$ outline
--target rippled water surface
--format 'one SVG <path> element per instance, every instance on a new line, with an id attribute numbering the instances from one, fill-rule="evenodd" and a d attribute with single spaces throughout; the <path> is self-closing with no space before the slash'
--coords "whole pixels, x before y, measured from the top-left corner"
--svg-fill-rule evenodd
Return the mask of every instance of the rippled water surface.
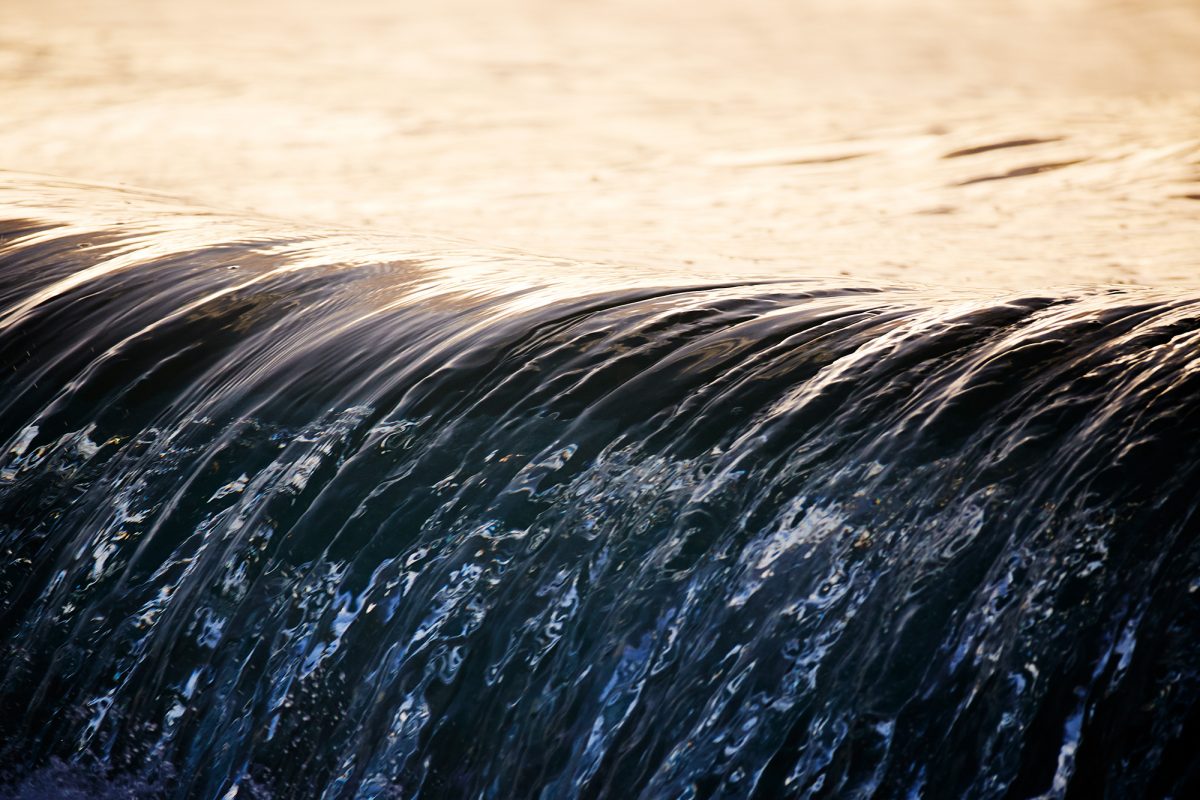
<path id="1" fill-rule="evenodd" d="M 250 208 L 272 215 L 410 232 L 432 232 L 518 250 L 657 270 L 851 277 L 1014 288 L 1065 282 L 1195 282 L 1200 178 L 1200 9 L 1192 0 L 604 0 L 588 3 L 536 0 L 411 2 L 407 0 L 255 0 L 78 2 L 74 0 L 8 0 L 0 5 L 0 167 L 155 188 L 227 208 Z"/>
<path id="2" fill-rule="evenodd" d="M 0 10 L 0 168 L 0 215 L 0 797 L 337 798 L 433 797 L 1186 798 L 1200 795 L 1200 287 L 1195 259 L 1200 239 L 1200 13 L 1192 2 L 900 2 L 511 4 L 272 3 L 69 5 L 15 0 Z"/>

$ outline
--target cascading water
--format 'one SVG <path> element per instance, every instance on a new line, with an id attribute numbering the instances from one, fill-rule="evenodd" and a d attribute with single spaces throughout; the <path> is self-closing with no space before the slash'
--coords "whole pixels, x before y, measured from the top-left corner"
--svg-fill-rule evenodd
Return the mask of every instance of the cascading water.
<path id="1" fill-rule="evenodd" d="M 578 266 L 430 242 L 409 249 L 368 234 L 307 232 L 103 191 L 41 185 L 0 226 L 0 752 L 14 797 L 63 790 L 208 798 L 545 797 L 1190 797 L 1200 790 L 1200 520 L 1200 292 L 1104 287 L 1009 295 L 809 281 L 591 283 Z"/>

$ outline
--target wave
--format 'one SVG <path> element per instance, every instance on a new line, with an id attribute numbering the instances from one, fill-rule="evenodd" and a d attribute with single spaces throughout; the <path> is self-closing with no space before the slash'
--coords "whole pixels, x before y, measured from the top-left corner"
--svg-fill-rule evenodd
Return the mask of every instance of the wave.
<path id="1" fill-rule="evenodd" d="M 1200 291 L 1087 286 L 1032 293 L 970 292 L 804 279 L 686 281 L 430 240 L 400 240 L 219 214 L 115 190 L 38 184 L 8 204 L 0 229 L 0 536 L 0 755 L 16 795 L 71 763 L 171 797 L 1189 797 L 1200 785 L 1193 747 L 1200 725 L 1200 525 Z"/>

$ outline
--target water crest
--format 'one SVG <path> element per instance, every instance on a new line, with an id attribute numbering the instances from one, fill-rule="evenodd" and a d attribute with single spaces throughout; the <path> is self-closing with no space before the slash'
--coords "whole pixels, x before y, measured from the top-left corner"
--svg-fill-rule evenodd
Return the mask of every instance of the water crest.
<path id="1" fill-rule="evenodd" d="M 1127 286 L 1007 294 L 808 280 L 663 282 L 661 275 L 621 273 L 450 243 L 298 229 L 109 192 L 41 185 L 0 225 L 0 648 L 0 740 L 12 795 L 112 779 L 115 792 L 191 797 L 994 797 L 1187 796 L 1200 786 L 1193 746 L 1200 717 L 1200 549 L 1195 488 L 1200 482 L 1200 293 Z"/>

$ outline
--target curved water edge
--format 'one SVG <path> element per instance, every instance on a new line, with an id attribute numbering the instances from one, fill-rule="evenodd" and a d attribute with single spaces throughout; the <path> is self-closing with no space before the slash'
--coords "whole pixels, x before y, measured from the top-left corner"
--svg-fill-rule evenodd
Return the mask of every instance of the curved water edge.
<path id="1" fill-rule="evenodd" d="M 1200 719 L 1200 568 L 1195 491 L 1200 475 L 1200 291 L 1105 286 L 1005 294 L 755 276 L 693 279 L 346 231 L 324 232 L 199 210 L 118 191 L 42 185 L 13 194 L 0 227 L 0 647 L 0 742 L 12 792 L 111 775 L 130 791 L 179 797 L 368 797 L 407 796 L 1186 797 L 1200 787 L 1192 746 Z"/>

